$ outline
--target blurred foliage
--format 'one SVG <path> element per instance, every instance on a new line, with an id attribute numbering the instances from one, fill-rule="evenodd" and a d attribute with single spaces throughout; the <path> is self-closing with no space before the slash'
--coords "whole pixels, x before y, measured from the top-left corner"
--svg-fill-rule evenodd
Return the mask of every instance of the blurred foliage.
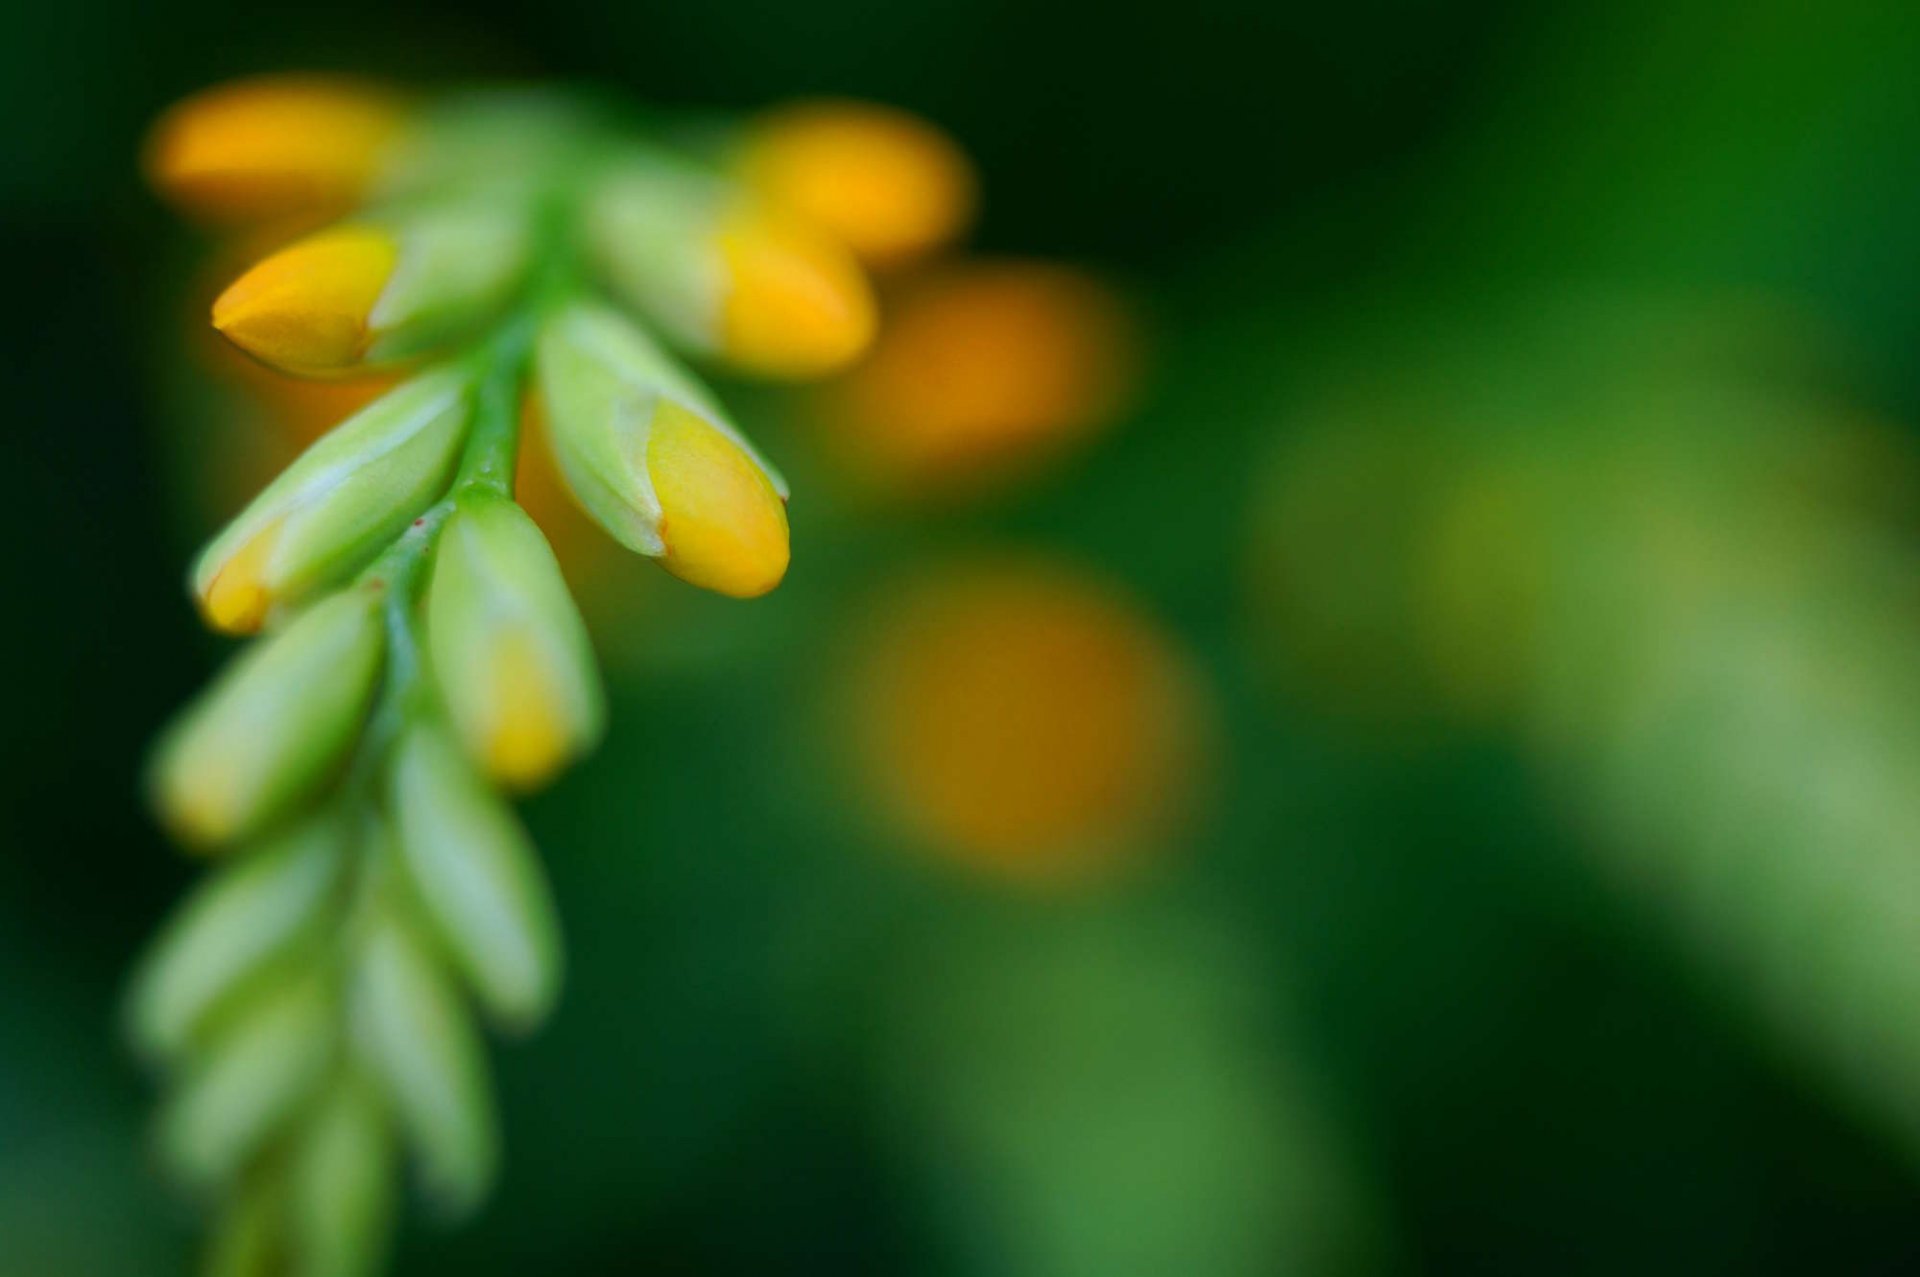
<path id="1" fill-rule="evenodd" d="M 4 511 L 11 667 L 0 921 L 0 1275 L 178 1271 L 191 1234 L 141 1166 L 139 1084 L 113 1038 L 118 972 L 187 875 L 138 811 L 133 782 L 146 736 L 213 663 L 177 584 L 189 546 L 253 479 L 213 493 L 159 386 L 211 393 L 179 353 L 187 250 L 136 186 L 138 130 L 164 102 L 221 75 L 296 63 L 414 74 L 581 76 L 665 103 L 744 108 L 809 90 L 878 96 L 928 113 L 970 146 L 986 179 L 982 249 L 1073 258 L 1118 282 L 1139 312 L 1150 372 L 1130 417 L 1017 487 L 927 509 L 845 501 L 809 405 L 745 387 L 732 400 L 793 481 L 794 574 L 766 601 L 740 607 L 609 565 L 589 620 L 620 685 L 605 749 L 529 812 L 570 925 L 570 987 L 551 1031 L 500 1062 L 509 1164 L 496 1205 L 468 1232 L 409 1236 L 399 1272 L 1704 1272 L 1901 1271 L 1916 1264 L 1913 831 L 1913 426 L 1920 418 L 1920 14 L 1901 1 L 1279 5 L 1213 0 L 1174 11 L 1067 3 L 543 5 L 538 15 L 437 6 L 256 9 L 199 1 L 121 11 L 94 1 L 10 13 L 0 55 L 10 137 L 0 193 L 20 298 L 8 322 L 17 483 Z M 1069 556 L 1137 601 L 1219 709 L 1207 812 L 1131 875 L 1040 899 L 902 850 L 820 730 L 873 589 L 986 547 Z"/>

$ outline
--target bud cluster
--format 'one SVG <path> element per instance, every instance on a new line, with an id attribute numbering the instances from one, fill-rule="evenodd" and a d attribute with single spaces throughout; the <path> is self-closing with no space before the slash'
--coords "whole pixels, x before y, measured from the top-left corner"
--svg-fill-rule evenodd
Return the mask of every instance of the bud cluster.
<path id="1" fill-rule="evenodd" d="M 877 319 L 865 265 L 898 261 L 958 233 L 972 206 L 971 176 L 957 152 L 928 126 L 880 108 L 828 104 L 719 130 L 680 150 L 557 96 L 479 95 L 434 104 L 352 82 L 284 77 L 219 88 L 178 105 L 155 129 L 146 160 L 155 186 L 190 212 L 283 242 L 218 294 L 212 326 L 258 362 L 295 377 L 401 373 L 397 383 L 317 441 L 204 547 L 189 580 L 205 622 L 227 635 L 258 635 L 161 740 L 149 777 L 156 809 L 180 842 L 223 862 L 169 922 L 142 963 L 129 999 L 129 1034 L 168 1087 L 156 1135 L 165 1168 L 220 1215 L 209 1262 L 217 1273 L 375 1274 L 384 1263 L 405 1162 L 431 1205 L 456 1218 L 482 1202 L 498 1168 L 499 1146 L 480 1026 L 527 1033 L 552 1012 L 561 986 L 561 930 L 545 870 L 506 796 L 536 789 L 593 748 L 605 726 L 605 699 L 586 629 L 543 532 L 513 498 L 523 412 L 534 412 L 571 498 L 615 540 L 696 586 L 747 599 L 778 586 L 788 567 L 787 487 L 680 356 L 771 377 L 814 377 L 844 366 L 870 343 Z"/>

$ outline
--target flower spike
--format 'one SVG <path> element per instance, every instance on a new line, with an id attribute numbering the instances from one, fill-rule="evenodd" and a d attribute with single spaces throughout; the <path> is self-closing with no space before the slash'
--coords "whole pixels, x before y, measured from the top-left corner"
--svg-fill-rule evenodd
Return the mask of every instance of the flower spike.
<path id="1" fill-rule="evenodd" d="M 510 804 L 592 750 L 605 730 L 606 699 L 585 626 L 543 532 L 515 499 L 523 409 L 538 417 L 564 487 L 596 524 L 689 583 L 742 599 L 775 589 L 790 565 L 786 483 L 661 343 L 768 377 L 813 377 L 856 359 L 874 337 L 876 305 L 860 259 L 896 260 L 957 230 L 972 189 L 933 142 L 888 118 L 759 131 L 753 163 L 741 160 L 742 127 L 721 128 L 705 150 L 676 153 L 589 100 L 544 91 L 462 95 L 417 111 L 363 85 L 277 78 L 215 89 L 180 106 L 156 127 L 146 160 L 154 184 L 170 199 L 209 216 L 294 218 L 296 237 L 240 275 L 211 304 L 212 327 L 253 358 L 249 376 L 347 377 L 430 358 L 319 438 L 212 539 L 193 564 L 189 589 L 210 627 L 233 636 L 264 632 L 160 740 L 150 772 L 154 807 L 180 842 L 230 857 L 161 932 L 129 989 L 126 1032 L 167 1088 L 157 1132 L 162 1164 L 213 1211 L 210 1271 L 376 1277 L 391 1246 L 405 1164 L 431 1207 L 451 1220 L 478 1210 L 500 1173 L 501 1145 L 482 1030 L 527 1032 L 555 1010 L 565 967 L 558 909 L 544 864 Z M 836 164 L 878 158 L 884 180 L 832 197 Z M 596 294 L 603 285 L 634 311 L 613 309 Z"/>

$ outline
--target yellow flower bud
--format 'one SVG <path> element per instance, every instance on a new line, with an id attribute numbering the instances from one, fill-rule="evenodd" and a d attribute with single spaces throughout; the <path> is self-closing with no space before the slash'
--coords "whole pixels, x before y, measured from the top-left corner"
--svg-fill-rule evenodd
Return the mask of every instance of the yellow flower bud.
<path id="1" fill-rule="evenodd" d="M 723 184 L 673 171 L 635 165 L 606 181 L 591 204 L 588 226 L 596 257 L 616 289 L 687 350 L 720 358 L 746 372 L 781 378 L 814 378 L 849 363 L 870 344 L 876 327 L 876 308 L 869 282 L 848 249 L 801 219 L 763 203 L 742 199 Z"/>
<path id="2" fill-rule="evenodd" d="M 165 738 L 156 757 L 152 786 L 161 815 L 183 841 L 204 848 L 220 848 L 255 833 L 312 796 L 334 774 L 362 725 L 381 665 L 384 645 L 376 594 L 357 589 L 320 602 L 279 633 L 243 653 Z"/>
<path id="3" fill-rule="evenodd" d="M 193 569 L 192 588 L 209 623 L 226 633 L 248 633 L 260 628 L 275 607 L 297 602 L 362 565 L 446 488 L 469 420 L 471 386 L 465 374 L 443 369 L 414 379 L 386 394 L 322 438 L 274 481 L 204 550 Z"/>
<path id="4" fill-rule="evenodd" d="M 516 211 L 453 207 L 329 229 L 298 241 L 256 264 L 215 299 L 212 325 L 236 345 L 275 368 L 300 375 L 337 375 L 359 370 L 363 365 L 413 355 L 483 320 L 499 308 L 523 273 L 529 244 L 525 220 Z"/>
<path id="5" fill-rule="evenodd" d="M 736 597 L 755 597 L 776 587 L 788 567 L 789 547 L 784 484 L 723 417 L 709 397 L 619 314 L 600 308 L 579 305 L 551 319 L 538 341 L 538 376 L 554 459 L 580 505 L 624 545 L 656 558 L 683 580 Z"/>
<path id="6" fill-rule="evenodd" d="M 659 532 L 664 546 L 662 564 L 673 574 L 690 583 L 734 597 L 751 598 L 770 592 L 783 578 L 789 562 L 789 535 L 784 502 L 764 471 L 737 444 L 702 417 L 675 402 L 663 401 L 655 411 L 646 446 L 646 464 L 660 508 Z"/>
<path id="7" fill-rule="evenodd" d="M 845 244 L 864 261 L 877 266 L 897 265 L 956 240 L 971 220 L 976 202 L 976 179 L 967 158 L 945 133 L 909 113 L 867 102 L 826 100 L 795 104 L 770 113 L 751 128 L 738 160 L 742 177 L 760 196 L 802 217 Z"/>
<path id="8" fill-rule="evenodd" d="M 872 341 L 878 319 L 870 285 L 843 248 L 797 221 L 754 205 L 732 210 L 721 222 L 715 236 L 720 251 L 723 285 L 717 353 L 736 366 L 766 375 L 789 378 L 815 378 L 845 365 L 862 353 Z"/>
<path id="9" fill-rule="evenodd" d="M 373 181 L 405 121 L 401 104 L 393 94 L 351 80 L 301 76 L 278 76 L 246 80 L 206 90 L 177 104 L 154 126 L 146 149 L 146 169 L 153 184 L 165 197 L 196 214 L 221 221 L 340 210 L 351 204 Z"/>
<path id="10" fill-rule="evenodd" d="M 363 361 L 371 342 L 370 317 L 394 270 L 399 248 L 391 234 L 371 226 L 347 226 L 326 231 L 299 241 L 259 262 L 231 285 L 213 302 L 212 325 L 231 341 L 259 359 L 285 371 L 308 374 L 345 370 Z"/>
<path id="11" fill-rule="evenodd" d="M 512 501 L 489 493 L 467 494 L 440 534 L 427 606 L 429 651 L 454 724 L 470 755 L 498 782 L 523 791 L 538 787 L 597 740 L 605 719 L 602 695 L 586 631 L 551 549 L 531 518 Z"/>

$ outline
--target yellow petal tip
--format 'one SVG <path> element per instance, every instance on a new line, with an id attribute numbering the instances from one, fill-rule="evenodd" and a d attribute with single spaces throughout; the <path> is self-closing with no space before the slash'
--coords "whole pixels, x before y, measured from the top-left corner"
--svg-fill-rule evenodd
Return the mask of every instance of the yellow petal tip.
<path id="1" fill-rule="evenodd" d="M 976 180 L 966 156 L 941 130 L 909 113 L 871 103 L 826 100 L 800 103 L 775 111 L 756 126 L 743 149 L 741 168 L 748 183 L 761 194 L 841 240 L 863 260 L 876 265 L 897 265 L 957 239 L 971 221 L 976 199 Z"/>
<path id="2" fill-rule="evenodd" d="M 670 572 L 688 582 L 738 599 L 767 594 L 781 582 L 789 564 L 789 534 L 785 505 L 766 473 L 741 447 L 698 414 L 668 400 L 656 410 L 646 446 L 646 462 L 661 512 L 660 531 L 665 547 L 661 562 Z"/>
<path id="3" fill-rule="evenodd" d="M 247 635 L 257 632 L 263 625 L 274 601 L 264 576 L 280 524 L 276 519 L 255 533 L 217 569 L 200 592 L 197 600 L 203 618 L 214 630 L 231 635 Z"/>
<path id="4" fill-rule="evenodd" d="M 799 378 L 817 377 L 846 365 L 865 350 L 875 336 L 876 308 L 870 284 L 853 256 L 842 246 L 799 222 L 760 210 L 744 210 L 729 218 L 717 237 L 726 280 L 721 317 L 720 352 L 744 369 L 772 376 Z"/>
<path id="5" fill-rule="evenodd" d="M 369 339 L 368 319 L 388 281 L 398 255 L 398 245 L 388 233 L 369 227 L 348 225 L 303 239 L 258 263 L 227 288 L 213 303 L 212 325 L 235 344 L 262 361 L 289 372 L 324 373 L 348 370 L 362 360 Z"/>
<path id="6" fill-rule="evenodd" d="M 561 715 L 552 688 L 530 643 L 522 635 L 511 635 L 497 645 L 493 663 L 494 716 L 485 733 L 482 751 L 482 764 L 492 778 L 519 792 L 528 792 L 545 784 L 564 766 L 571 754 L 571 736 Z"/>

